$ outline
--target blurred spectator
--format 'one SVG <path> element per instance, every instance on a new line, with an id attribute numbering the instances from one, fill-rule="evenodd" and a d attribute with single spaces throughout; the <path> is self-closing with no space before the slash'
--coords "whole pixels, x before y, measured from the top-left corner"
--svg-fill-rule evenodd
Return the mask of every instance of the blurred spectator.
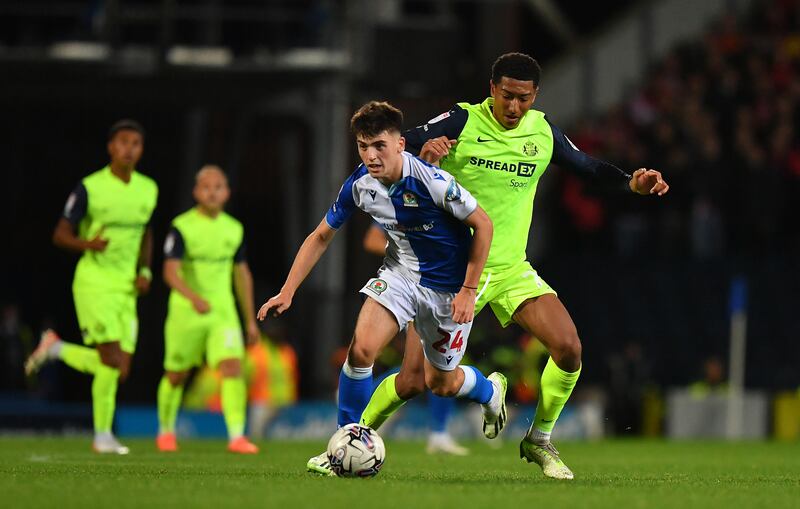
<path id="1" fill-rule="evenodd" d="M 249 432 L 253 438 L 261 438 L 269 422 L 280 408 L 295 403 L 298 397 L 298 373 L 297 358 L 294 350 L 287 342 L 262 335 L 262 341 L 247 347 L 244 365 L 244 372 L 248 388 Z M 221 376 L 217 371 L 205 365 L 195 375 L 184 396 L 184 407 L 197 410 L 208 410 L 221 413 L 220 384 Z"/>
<path id="2" fill-rule="evenodd" d="M 800 206 L 788 198 L 800 189 L 800 75 L 800 1 L 796 0 L 756 1 L 751 12 L 739 19 L 730 13 L 709 29 L 705 38 L 676 48 L 651 68 L 640 89 L 629 94 L 629 101 L 597 118 L 579 120 L 573 132 L 576 143 L 585 150 L 632 170 L 640 166 L 660 168 L 669 180 L 674 191 L 649 218 L 635 205 L 608 210 L 584 196 L 570 176 L 562 177 L 562 204 L 573 221 L 575 235 L 591 242 L 600 223 L 607 221 L 612 225 L 618 255 L 634 256 L 653 240 L 660 253 L 687 254 L 707 260 L 732 252 L 755 256 L 767 250 L 799 249 L 797 220 Z M 653 220 L 659 223 L 660 239 L 643 238 Z"/>
<path id="3" fill-rule="evenodd" d="M 617 435 L 630 433 L 641 434 L 644 420 L 643 415 L 644 398 L 653 382 L 651 368 L 642 346 L 639 342 L 632 340 L 626 343 L 621 351 L 611 355 L 607 360 L 608 376 L 608 414 L 613 432 Z"/>
<path id="4" fill-rule="evenodd" d="M 717 356 L 711 356 L 706 358 L 703 364 L 703 377 L 689 386 L 690 393 L 694 398 L 701 399 L 715 393 L 725 393 L 729 389 L 725 377 L 725 369 L 723 361 Z"/>
<path id="5" fill-rule="evenodd" d="M 5 304 L 0 312 L 0 363 L 0 391 L 23 391 L 25 388 L 24 361 L 33 348 L 33 335 L 31 329 L 21 322 L 20 311 L 16 304 Z"/>

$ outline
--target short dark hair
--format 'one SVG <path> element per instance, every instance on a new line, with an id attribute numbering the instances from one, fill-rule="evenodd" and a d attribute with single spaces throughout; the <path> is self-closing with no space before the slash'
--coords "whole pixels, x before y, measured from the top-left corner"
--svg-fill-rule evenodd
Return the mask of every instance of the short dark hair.
<path id="1" fill-rule="evenodd" d="M 121 119 L 114 123 L 110 128 L 108 134 L 108 140 L 111 141 L 118 132 L 127 130 L 132 131 L 138 132 L 144 139 L 145 134 L 143 126 L 138 122 L 134 120 L 130 119 Z"/>
<path id="2" fill-rule="evenodd" d="M 538 87 L 541 73 L 541 68 L 536 60 L 524 53 L 506 53 L 497 58 L 492 67 L 492 83 L 499 84 L 503 76 L 520 81 L 532 81 L 534 86 Z"/>
<path id="3" fill-rule="evenodd" d="M 394 131 L 401 132 L 403 120 L 403 112 L 386 101 L 370 101 L 359 108 L 354 114 L 351 119 L 350 126 L 352 133 L 356 136 L 363 136 L 369 138 L 376 136 L 385 131 Z"/>

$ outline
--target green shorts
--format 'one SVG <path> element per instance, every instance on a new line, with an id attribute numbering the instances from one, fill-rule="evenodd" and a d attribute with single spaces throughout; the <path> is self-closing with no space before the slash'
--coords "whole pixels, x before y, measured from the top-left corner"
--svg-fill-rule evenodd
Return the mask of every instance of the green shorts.
<path id="1" fill-rule="evenodd" d="M 165 348 L 164 369 L 168 371 L 181 372 L 203 364 L 204 356 L 210 366 L 215 367 L 223 360 L 232 359 L 244 359 L 244 344 L 241 326 L 237 315 L 225 314 L 221 316 L 213 311 L 202 316 L 192 309 L 170 309 L 165 324 Z"/>
<path id="2" fill-rule="evenodd" d="M 93 345 L 118 341 L 122 351 L 132 354 L 135 352 L 138 333 L 138 322 L 136 302 L 136 295 L 132 293 L 87 292 L 73 291 L 74 302 L 78 321 L 85 345 Z"/>
<path id="3" fill-rule="evenodd" d="M 491 307 L 496 317 L 504 328 L 513 322 L 513 315 L 520 305 L 527 300 L 546 294 L 557 294 L 543 279 L 541 279 L 528 261 L 523 261 L 507 270 L 498 273 L 486 269 L 481 275 L 475 309 L 476 315 L 488 303 Z"/>

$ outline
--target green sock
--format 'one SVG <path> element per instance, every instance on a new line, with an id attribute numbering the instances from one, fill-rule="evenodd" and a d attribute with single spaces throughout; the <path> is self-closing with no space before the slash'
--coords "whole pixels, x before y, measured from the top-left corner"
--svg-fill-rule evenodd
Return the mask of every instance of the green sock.
<path id="1" fill-rule="evenodd" d="M 158 388 L 157 399 L 159 426 L 159 433 L 174 433 L 178 413 L 181 404 L 184 385 L 173 386 L 167 377 L 163 375 Z"/>
<path id="2" fill-rule="evenodd" d="M 540 396 L 533 422 L 526 436 L 533 441 L 548 440 L 558 418 L 579 378 L 581 368 L 574 372 L 566 372 L 559 368 L 550 357 L 541 375 Z"/>
<path id="3" fill-rule="evenodd" d="M 111 432 L 113 422 L 115 407 L 115 401 L 118 383 L 119 370 L 101 363 L 97 366 L 92 385 L 93 411 L 94 424 L 95 432 Z"/>
<path id="4" fill-rule="evenodd" d="M 367 406 L 362 413 L 360 424 L 376 430 L 407 401 L 397 395 L 395 381 L 398 374 L 392 374 L 384 379 L 375 390 Z"/>
<path id="5" fill-rule="evenodd" d="M 239 377 L 223 377 L 221 385 L 221 402 L 222 410 L 230 439 L 234 439 L 243 435 L 245 426 L 246 416 L 246 386 L 244 380 Z"/>
<path id="6" fill-rule="evenodd" d="M 95 349 L 67 342 L 62 342 L 58 356 L 64 363 L 76 370 L 88 374 L 96 374 L 98 367 L 101 363 L 99 353 Z"/>

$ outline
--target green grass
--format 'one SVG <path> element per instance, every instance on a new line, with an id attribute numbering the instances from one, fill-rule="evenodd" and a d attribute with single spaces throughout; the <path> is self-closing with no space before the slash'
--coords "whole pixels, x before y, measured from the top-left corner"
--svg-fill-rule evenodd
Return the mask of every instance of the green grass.
<path id="1" fill-rule="evenodd" d="M 320 442 L 265 442 L 260 455 L 247 457 L 226 454 L 223 443 L 211 441 L 183 441 L 181 453 L 167 455 L 156 453 L 152 441 L 127 441 L 133 452 L 127 457 L 98 456 L 89 451 L 89 438 L 0 438 L 0 507 L 86 507 L 133 508 L 172 507 L 178 508 L 269 507 L 292 509 L 296 507 L 343 508 L 440 508 L 528 509 L 569 507 L 650 508 L 800 508 L 800 444 L 635 441 L 569 442 L 558 444 L 563 457 L 577 475 L 573 482 L 560 482 L 544 479 L 537 465 L 519 461 L 516 441 L 505 443 L 502 449 L 492 450 L 483 443 L 471 443 L 472 456 L 461 458 L 426 455 L 420 443 L 388 441 L 388 460 L 379 476 L 371 480 L 322 478 L 304 472 L 306 459 L 320 451 Z"/>

